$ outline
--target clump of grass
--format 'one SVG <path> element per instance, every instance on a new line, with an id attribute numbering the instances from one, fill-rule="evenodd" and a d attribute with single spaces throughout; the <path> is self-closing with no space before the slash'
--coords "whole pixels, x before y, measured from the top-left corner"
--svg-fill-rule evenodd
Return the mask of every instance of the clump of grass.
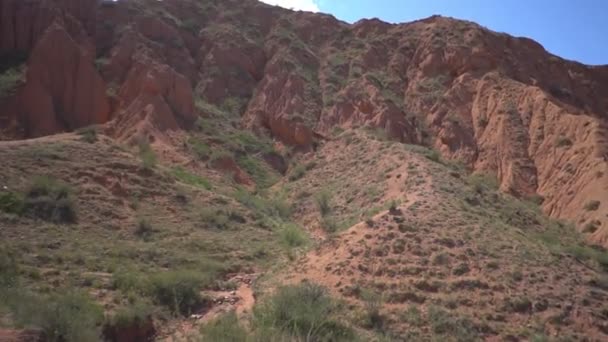
<path id="1" fill-rule="evenodd" d="M 273 296 L 254 308 L 254 326 L 256 330 L 263 331 L 268 335 L 284 334 L 286 340 L 331 341 L 352 341 L 355 337 L 353 330 L 336 319 L 338 308 L 328 293 L 326 289 L 318 285 L 310 283 L 304 283 L 295 286 L 280 287 Z"/>
<path id="2" fill-rule="evenodd" d="M 50 177 L 44 176 L 36 177 L 26 192 L 23 204 L 23 213 L 28 216 L 35 217 L 47 221 L 57 223 L 72 223 L 76 222 L 76 206 L 72 199 L 71 189 L 68 185 Z"/>
<path id="3" fill-rule="evenodd" d="M 329 192 L 325 191 L 321 191 L 321 192 L 316 195 L 318 196 L 315 196 L 315 200 L 321 214 L 324 217 L 330 214 L 331 212 L 331 196 Z"/>
<path id="4" fill-rule="evenodd" d="M 202 327 L 200 331 L 202 336 L 205 341 L 244 342 L 249 341 L 248 334 L 244 327 L 242 327 L 234 311 L 232 311 L 215 319 Z"/>
<path id="5" fill-rule="evenodd" d="M 157 274 L 150 278 L 150 290 L 153 297 L 157 303 L 164 306 L 176 314 L 188 315 L 207 304 L 206 300 L 200 295 L 200 289 L 209 283 L 210 279 L 205 279 L 202 275 L 193 271 L 170 271 Z"/>
<path id="6" fill-rule="evenodd" d="M 250 175 L 251 175 L 257 186 L 261 188 L 267 188 L 271 186 L 276 183 L 279 179 L 277 175 L 270 171 L 268 167 L 260 160 L 256 158 L 248 156 L 237 158 L 238 165 L 243 169 Z"/>
<path id="7" fill-rule="evenodd" d="M 201 220 L 211 227 L 218 229 L 226 229 L 230 220 L 228 215 L 222 211 L 214 208 L 204 208 L 201 212 Z"/>
<path id="8" fill-rule="evenodd" d="M 154 307 L 149 303 L 141 299 L 138 299 L 132 304 L 120 308 L 113 314 L 108 323 L 112 328 L 118 328 L 138 326 L 151 319 L 154 312 Z"/>
<path id="9" fill-rule="evenodd" d="M 139 152 L 138 153 L 143 165 L 144 169 L 150 170 L 156 167 L 157 162 L 157 158 L 155 153 L 148 142 L 145 140 L 141 140 L 138 145 Z"/>
<path id="10" fill-rule="evenodd" d="M 80 136 L 82 141 L 92 144 L 98 141 L 97 130 L 98 129 L 94 126 L 87 126 L 76 130 L 76 133 Z"/>
<path id="11" fill-rule="evenodd" d="M 191 138 L 188 142 L 193 153 L 197 156 L 199 160 L 204 160 L 208 159 L 211 153 L 211 148 L 205 143 L 201 141 Z"/>
<path id="12" fill-rule="evenodd" d="M 478 173 L 480 174 L 475 174 L 471 175 L 467 178 L 467 182 L 472 186 L 475 192 L 481 194 L 497 190 L 499 186 L 496 178 L 490 175 L 482 173 Z"/>
<path id="13" fill-rule="evenodd" d="M 0 99 L 5 98 L 14 94 L 16 89 L 25 81 L 25 73 L 26 69 L 25 66 L 20 66 L 12 68 L 0 73 Z"/>
<path id="14" fill-rule="evenodd" d="M 300 164 L 293 168 L 289 174 L 288 178 L 290 182 L 291 181 L 295 181 L 300 179 L 305 175 L 307 170 L 305 165 Z"/>
<path id="15" fill-rule="evenodd" d="M 17 193 L 11 192 L 5 191 L 7 192 L 0 192 L 0 211 L 8 213 L 17 215 L 21 215 L 23 211 L 24 207 L 24 200 L 22 195 Z"/>
<path id="16" fill-rule="evenodd" d="M 365 318 L 364 325 L 369 328 L 377 330 L 382 330 L 385 324 L 385 317 L 381 314 L 380 309 L 382 306 L 382 297 L 378 294 L 374 292 L 370 291 L 363 291 L 361 294 L 361 298 L 363 299 L 365 307 Z"/>
<path id="17" fill-rule="evenodd" d="M 34 294 L 21 290 L 12 290 L 5 296 L 6 300 L 5 305 L 9 308 L 13 321 L 19 326 L 25 326 L 40 330 L 47 341 L 64 341 L 68 342 L 95 341 L 100 340 L 101 331 L 100 326 L 103 320 L 103 312 L 101 307 L 91 301 L 89 297 L 77 291 L 73 291 L 62 294 L 54 294 L 43 296 Z"/>
<path id="18" fill-rule="evenodd" d="M 139 219 L 137 227 L 135 231 L 135 235 L 146 240 L 150 239 L 150 238 L 156 231 L 156 230 L 150 222 L 144 219 Z"/>
<path id="19" fill-rule="evenodd" d="M 428 313 L 428 320 L 430 323 L 432 332 L 437 335 L 444 336 L 449 336 L 453 338 L 457 341 L 473 341 L 478 339 L 475 327 L 472 321 L 466 318 L 453 317 L 454 315 L 436 306 L 430 306 Z"/>
<path id="20" fill-rule="evenodd" d="M 306 244 L 307 241 L 305 233 L 302 231 L 300 227 L 295 224 L 291 223 L 287 223 L 282 226 L 280 232 L 281 240 L 286 247 L 290 249 L 300 247 Z"/>
<path id="21" fill-rule="evenodd" d="M 191 173 L 181 167 L 176 167 L 171 170 L 171 174 L 177 179 L 181 182 L 187 184 L 209 190 L 213 189 L 212 188 L 211 183 L 206 179 L 200 176 Z"/>

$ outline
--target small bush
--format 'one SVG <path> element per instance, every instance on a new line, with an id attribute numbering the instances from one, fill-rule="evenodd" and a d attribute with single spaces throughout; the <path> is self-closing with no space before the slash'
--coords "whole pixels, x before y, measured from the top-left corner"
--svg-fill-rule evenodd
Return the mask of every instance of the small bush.
<path id="1" fill-rule="evenodd" d="M 150 145 L 147 141 L 142 141 L 138 144 L 139 152 L 139 156 L 142 162 L 143 167 L 148 170 L 150 170 L 156 167 L 157 159 L 156 155 Z"/>
<path id="2" fill-rule="evenodd" d="M 337 307 L 327 293 L 326 289 L 318 285 L 309 283 L 304 283 L 299 285 L 279 288 L 273 296 L 261 304 L 256 305 L 254 309 L 254 325 L 256 329 L 264 330 L 265 329 L 278 331 L 292 337 L 288 340 L 327 341 L 352 341 L 355 336 L 352 330 L 334 318 L 337 313 Z"/>
<path id="3" fill-rule="evenodd" d="M 601 202 L 596 200 L 592 200 L 592 201 L 587 202 L 584 207 L 585 210 L 590 211 L 594 211 L 598 210 L 601 203 Z"/>
<path id="4" fill-rule="evenodd" d="M 71 196 L 71 191 L 68 185 L 49 177 L 37 177 L 30 186 L 26 192 L 24 201 L 23 212 L 29 216 L 56 223 L 74 223 L 76 220 L 76 208 Z"/>
<path id="5" fill-rule="evenodd" d="M 295 181 L 300 179 L 305 175 L 307 170 L 305 165 L 297 165 L 297 166 L 293 168 L 288 177 L 289 181 Z"/>
<path id="6" fill-rule="evenodd" d="M 143 295 L 148 292 L 147 285 L 147 279 L 143 277 L 140 273 L 127 269 L 120 269 L 113 273 L 112 278 L 112 285 L 113 289 L 118 290 L 125 294 L 133 293 Z"/>
<path id="7" fill-rule="evenodd" d="M 101 307 L 91 301 L 86 295 L 76 292 L 71 292 L 64 294 L 56 294 L 48 296 L 40 296 L 24 292 L 13 292 L 10 297 L 8 306 L 16 325 L 39 329 L 48 341 L 83 342 L 100 341 L 100 325 L 103 320 L 103 312 Z"/>
<path id="8" fill-rule="evenodd" d="M 435 334 L 445 336 L 449 336 L 456 341 L 474 341 L 478 338 L 474 324 L 469 319 L 454 317 L 454 315 L 442 309 L 435 306 L 430 306 L 428 313 L 428 319 L 430 323 L 432 332 Z"/>
<path id="9" fill-rule="evenodd" d="M 201 328 L 202 341 L 211 341 L 234 342 L 245 342 L 249 341 L 247 332 L 240 324 L 234 311 L 231 312 L 213 320 Z"/>
<path id="10" fill-rule="evenodd" d="M 1 73 L 0 74 L 0 99 L 10 96 L 14 94 L 16 89 L 24 82 L 25 76 L 25 68 L 26 67 L 22 66 L 9 69 Z"/>
<path id="11" fill-rule="evenodd" d="M 156 231 L 153 226 L 150 222 L 144 219 L 140 219 L 138 223 L 137 228 L 135 232 L 136 236 L 137 236 L 144 239 L 149 239 Z"/>
<path id="12" fill-rule="evenodd" d="M 274 184 L 278 181 L 278 176 L 272 172 L 270 170 L 262 161 L 256 158 L 252 157 L 241 157 L 237 159 L 238 165 L 248 173 L 252 177 L 256 184 L 260 188 L 268 188 Z"/>
<path id="13" fill-rule="evenodd" d="M 280 232 L 281 239 L 285 246 L 289 248 L 295 248 L 303 246 L 307 242 L 306 236 L 296 224 L 288 223 L 284 224 Z"/>
<path id="14" fill-rule="evenodd" d="M 475 192 L 481 194 L 492 191 L 496 191 L 499 187 L 497 180 L 493 176 L 486 174 L 480 173 L 482 174 L 476 174 L 472 175 L 467 178 L 467 182 L 472 186 Z"/>
<path id="15" fill-rule="evenodd" d="M 334 218 L 329 216 L 326 216 L 322 218 L 321 223 L 322 228 L 328 233 L 334 233 L 338 230 L 338 226 Z"/>
<path id="16" fill-rule="evenodd" d="M 119 328 L 126 327 L 137 326 L 145 322 L 151 318 L 154 312 L 154 308 L 151 304 L 146 302 L 142 300 L 137 300 L 132 304 L 128 306 L 123 307 L 117 310 L 111 318 L 109 323 L 113 327 Z"/>
<path id="17" fill-rule="evenodd" d="M 188 315 L 205 305 L 205 301 L 201 296 L 199 292 L 202 287 L 210 281 L 208 279 L 204 279 L 202 275 L 189 271 L 172 271 L 153 275 L 150 280 L 150 290 L 157 303 L 166 307 L 175 314 Z"/>
<path id="18" fill-rule="evenodd" d="M 21 195 L 11 192 L 0 192 L 0 211 L 13 214 L 18 215 L 22 214 L 24 207 L 24 201 Z"/>
<path id="19" fill-rule="evenodd" d="M 317 205 L 322 216 L 324 216 L 328 215 L 331 211 L 331 195 L 326 191 L 321 191 L 315 198 Z"/>
<path id="20" fill-rule="evenodd" d="M 89 126 L 76 130 L 76 133 L 81 136 L 81 140 L 90 144 L 94 143 L 98 141 L 97 132 L 97 128 L 94 126 Z"/>
<path id="21" fill-rule="evenodd" d="M 228 228 L 228 224 L 230 220 L 229 216 L 222 211 L 217 209 L 211 208 L 204 208 L 201 212 L 201 220 L 205 223 L 213 228 L 220 229 L 224 229 Z"/>
<path id="22" fill-rule="evenodd" d="M 211 153 L 211 148 L 205 143 L 201 141 L 199 141 L 193 138 L 189 139 L 189 144 L 192 151 L 198 158 L 200 160 L 204 160 L 208 159 Z"/>
<path id="23" fill-rule="evenodd" d="M 443 161 L 439 152 L 435 150 L 429 150 L 426 154 L 425 152 L 425 157 L 430 160 L 435 162 L 440 163 Z"/>
<path id="24" fill-rule="evenodd" d="M 366 327 L 371 328 L 376 330 L 380 330 L 384 327 L 385 319 L 380 312 L 380 308 L 382 307 L 382 299 L 380 295 L 374 292 L 368 291 L 364 291 L 361 296 L 364 301 L 365 307 L 365 323 Z"/>

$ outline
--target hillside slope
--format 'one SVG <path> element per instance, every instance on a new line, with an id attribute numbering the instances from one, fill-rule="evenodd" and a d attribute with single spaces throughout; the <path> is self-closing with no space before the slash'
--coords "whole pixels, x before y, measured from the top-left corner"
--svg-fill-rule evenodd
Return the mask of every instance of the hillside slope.
<path id="1" fill-rule="evenodd" d="M 391 138 L 404 142 L 428 145 L 440 151 L 445 157 L 458 159 L 477 171 L 494 174 L 500 181 L 502 190 L 523 196 L 541 195 L 544 211 L 553 217 L 569 219 L 595 243 L 608 244 L 606 193 L 608 66 L 588 66 L 554 57 L 533 41 L 493 32 L 473 23 L 438 16 L 397 26 L 370 19 L 348 25 L 327 15 L 288 11 L 252 1 L 174 1 L 152 2 L 129 0 L 107 2 L 41 1 L 27 4 L 13 0 L 2 2 L 3 70 L 27 60 L 26 83 L 8 96 L 4 95 L 2 124 L 10 136 L 38 136 L 109 121 L 111 136 L 125 140 L 151 132 L 160 137 L 163 131 L 191 127 L 198 113 L 209 112 L 208 103 L 242 115 L 241 123 L 257 131 L 265 131 L 288 144 L 309 147 L 334 129 L 367 125 L 384 129 Z M 21 18 L 23 29 L 15 29 L 10 18 Z M 594 210 L 583 209 L 597 200 L 601 204 Z M 55 47 L 72 52 L 53 55 Z"/>
<path id="2" fill-rule="evenodd" d="M 491 31 L 474 23 L 437 16 L 401 25 L 369 18 L 350 25 L 328 15 L 291 11 L 250 0 L 35 0 L 3 0 L 0 4 L 0 161 L 0 339 L 19 340 L 31 335 L 70 341 L 211 340 L 259 341 L 312 340 L 551 340 L 555 339 L 601 341 L 608 335 L 606 299 L 608 295 L 608 66 L 587 66 L 551 55 L 536 42 Z"/>

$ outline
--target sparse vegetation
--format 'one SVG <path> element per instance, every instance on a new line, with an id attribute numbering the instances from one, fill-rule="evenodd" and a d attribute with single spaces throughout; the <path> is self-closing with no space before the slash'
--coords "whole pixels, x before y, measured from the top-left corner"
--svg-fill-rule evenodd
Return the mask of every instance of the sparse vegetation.
<path id="1" fill-rule="evenodd" d="M 71 291 L 60 294 L 38 295 L 22 290 L 11 289 L 13 290 L 5 290 L 0 299 L 9 309 L 16 324 L 21 326 L 39 329 L 48 341 L 84 342 L 100 340 L 100 326 L 103 320 L 103 311 L 97 304 L 93 303 L 89 297 L 77 291 Z"/>
<path id="2" fill-rule="evenodd" d="M 19 87 L 20 84 L 24 82 L 25 76 L 26 66 L 19 66 L 17 67 L 11 68 L 0 73 L 0 99 L 5 98 L 14 94 L 15 90 Z"/>
<path id="3" fill-rule="evenodd" d="M 138 145 L 139 151 L 139 156 L 142 162 L 144 169 L 150 170 L 156 167 L 157 159 L 156 155 L 150 145 L 147 141 L 141 141 Z"/>
<path id="4" fill-rule="evenodd" d="M 172 175 L 177 179 L 183 183 L 198 187 L 203 188 L 207 190 L 211 190 L 212 188 L 211 183 L 206 179 L 202 177 L 189 172 L 181 167 L 176 167 L 171 170 Z"/>
<path id="5" fill-rule="evenodd" d="M 211 341 L 234 342 L 246 342 L 251 340 L 246 329 L 242 327 L 234 311 L 232 311 L 217 318 L 205 325 L 201 329 L 202 341 Z"/>
<path id="6" fill-rule="evenodd" d="M 266 335 L 284 336 L 288 340 L 329 341 L 352 341 L 355 337 L 353 331 L 337 319 L 338 307 L 329 296 L 326 289 L 318 285 L 310 283 L 303 283 L 299 285 L 279 288 L 274 295 L 255 307 L 254 312 L 254 325 L 255 329 Z"/>
<path id="7" fill-rule="evenodd" d="M 41 176 L 34 179 L 34 180 L 27 190 L 24 197 L 22 211 L 24 215 L 56 223 L 72 223 L 76 222 L 76 207 L 72 197 L 72 191 L 68 185 L 53 178 L 45 176 Z M 11 208 L 15 209 L 20 206 L 14 203 Z"/>
<path id="8" fill-rule="evenodd" d="M 166 307 L 175 314 L 187 315 L 207 304 L 205 299 L 200 294 L 200 289 L 209 283 L 210 279 L 204 279 L 201 274 L 193 271 L 170 271 L 153 275 L 150 279 L 150 291 L 157 303 Z"/>
<path id="9" fill-rule="evenodd" d="M 306 237 L 303 231 L 295 224 L 291 223 L 287 223 L 282 226 L 280 232 L 281 238 L 285 246 L 289 248 L 295 248 L 303 246 L 307 241 Z"/>
<path id="10" fill-rule="evenodd" d="M 331 196 L 329 192 L 324 190 L 317 194 L 315 198 L 317 206 L 321 214 L 321 216 L 325 217 L 331 213 Z"/>
<path id="11" fill-rule="evenodd" d="M 94 143 L 98 141 L 97 132 L 97 128 L 94 126 L 89 126 L 77 130 L 76 133 L 81 136 L 81 140 L 90 144 Z"/>

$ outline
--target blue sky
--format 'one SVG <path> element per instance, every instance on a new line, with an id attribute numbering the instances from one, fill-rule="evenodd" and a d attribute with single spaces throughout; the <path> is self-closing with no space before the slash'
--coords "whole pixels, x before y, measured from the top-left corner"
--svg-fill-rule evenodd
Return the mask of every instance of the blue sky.
<path id="1" fill-rule="evenodd" d="M 529 37 L 541 43 L 548 51 L 565 58 L 588 64 L 608 64 L 608 1 L 604 0 L 504 0 L 500 1 L 486 0 L 261 0 L 265 2 L 289 8 L 329 13 L 344 21 L 353 22 L 363 18 L 378 18 L 392 23 L 407 22 L 436 14 L 474 21 L 493 30 L 508 33 L 512 35 Z"/>

